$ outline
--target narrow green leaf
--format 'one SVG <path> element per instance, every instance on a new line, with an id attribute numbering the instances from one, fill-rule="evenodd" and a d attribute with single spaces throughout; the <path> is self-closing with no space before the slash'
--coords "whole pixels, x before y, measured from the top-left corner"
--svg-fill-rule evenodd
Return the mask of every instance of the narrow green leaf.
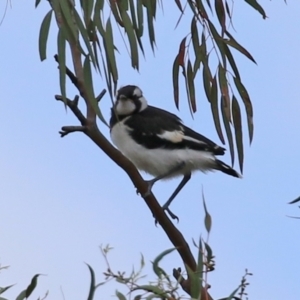
<path id="1" fill-rule="evenodd" d="M 217 81 L 216 76 L 212 79 L 212 83 L 210 97 L 209 97 L 211 105 L 211 109 L 213 117 L 216 130 L 220 139 L 223 144 L 225 144 L 225 142 L 221 127 L 220 122 L 218 104 L 218 94 Z"/>
<path id="2" fill-rule="evenodd" d="M 220 88 L 221 94 L 226 102 L 225 111 L 227 119 L 231 122 L 231 118 L 230 101 L 228 85 L 228 82 L 226 76 L 226 71 L 221 64 L 219 64 L 218 71 L 219 86 Z"/>
<path id="3" fill-rule="evenodd" d="M 6 298 L 0 297 L 0 300 L 9 300 Z"/>
<path id="4" fill-rule="evenodd" d="M 197 261 L 196 276 L 198 276 L 199 291 L 199 296 L 201 293 L 202 284 L 199 284 L 200 283 L 202 282 L 203 268 L 203 250 L 201 236 L 199 239 L 199 243 L 197 249 L 198 247 L 198 257 Z M 197 299 L 199 299 L 198 297 Z"/>
<path id="5" fill-rule="evenodd" d="M 200 289 L 202 285 L 202 280 L 199 280 L 199 277 L 187 264 L 186 267 L 188 275 L 189 281 L 190 281 L 191 293 L 190 295 L 192 299 L 199 299 L 200 293 Z"/>
<path id="6" fill-rule="evenodd" d="M 194 80 L 194 76 L 190 59 L 188 59 L 187 66 L 187 78 L 186 78 L 188 86 L 189 92 L 189 103 L 193 112 L 194 113 L 195 113 L 197 109 L 196 106 L 195 91 Z"/>
<path id="7" fill-rule="evenodd" d="M 265 12 L 261 5 L 255 0 L 245 0 L 246 4 L 247 3 L 260 13 L 262 15 L 263 19 L 267 19 L 265 18 L 267 17 Z"/>
<path id="8" fill-rule="evenodd" d="M 239 290 L 240 288 L 240 286 L 234 290 L 228 297 L 223 299 L 224 300 L 229 300 L 236 299 L 236 297 L 234 297 Z"/>
<path id="9" fill-rule="evenodd" d="M 174 60 L 173 65 L 172 78 L 173 76 L 173 89 L 174 101 L 177 109 L 179 109 L 179 61 L 178 57 L 179 55 L 178 53 Z"/>
<path id="10" fill-rule="evenodd" d="M 159 296 L 166 297 L 167 295 L 167 293 L 163 290 L 158 287 L 159 286 L 147 285 L 142 285 L 138 286 L 132 289 L 132 291 L 142 290 L 145 291 L 154 293 L 154 294 Z M 166 298 L 161 298 L 164 299 Z"/>
<path id="11" fill-rule="evenodd" d="M 90 61 L 89 56 L 86 56 L 83 67 L 84 74 L 84 78 L 85 86 L 88 96 L 89 101 L 95 112 L 99 118 L 104 124 L 108 126 L 108 125 L 103 116 L 99 108 L 98 103 L 95 97 L 93 86 L 93 82 L 92 79 Z"/>
<path id="12" fill-rule="evenodd" d="M 92 300 L 94 299 L 95 289 L 96 291 L 95 275 L 94 271 L 90 265 L 88 264 L 86 264 L 90 272 L 91 278 L 90 288 L 87 300 Z"/>
<path id="13" fill-rule="evenodd" d="M 196 6 L 198 7 L 198 11 L 196 15 L 194 16 L 198 16 L 199 12 L 201 14 L 201 18 L 202 17 L 207 20 L 208 20 L 208 15 L 206 11 L 202 2 L 202 0 L 196 0 Z"/>
<path id="14" fill-rule="evenodd" d="M 98 13 L 103 10 L 104 4 L 104 0 L 96 0 L 95 6 L 94 9 L 94 14 L 97 13 Z"/>
<path id="15" fill-rule="evenodd" d="M 240 52 L 256 64 L 256 62 L 250 53 L 234 39 L 232 35 L 227 31 L 225 31 L 226 35 L 231 39 L 227 40 L 225 38 L 224 42 L 234 48 Z"/>
<path id="16" fill-rule="evenodd" d="M 194 4 L 194 1 L 190 0 L 187 0 L 187 4 L 188 3 L 190 7 L 192 12 L 193 12 L 194 16 L 197 17 L 199 13 L 197 11 Z M 180 19 L 179 21 L 176 23 L 179 23 Z M 182 13 L 181 16 L 183 15 Z"/>
<path id="17" fill-rule="evenodd" d="M 77 25 L 83 39 L 88 50 L 88 53 L 91 58 L 93 64 L 95 68 L 97 67 L 94 53 L 92 48 L 90 42 L 87 29 L 85 28 L 81 18 L 76 10 L 74 10 L 74 15 L 75 21 Z"/>
<path id="18" fill-rule="evenodd" d="M 243 160 L 244 156 L 243 151 L 243 144 L 242 127 L 241 114 L 239 105 L 237 100 L 233 94 L 232 101 L 232 111 L 233 121 L 235 132 L 235 136 L 237 149 L 239 161 L 239 164 L 241 172 L 243 172 Z"/>
<path id="19" fill-rule="evenodd" d="M 239 79 L 234 77 L 234 79 L 233 77 L 237 89 L 243 101 L 245 108 L 247 117 L 247 121 L 249 137 L 250 145 L 253 139 L 254 126 L 253 121 L 253 109 L 251 101 L 248 93 L 245 87 Z"/>
<path id="20" fill-rule="evenodd" d="M 168 249 L 164 251 L 155 258 L 153 262 L 153 270 L 157 276 L 160 276 L 161 274 L 161 270 L 162 270 L 159 266 L 159 262 L 167 255 L 174 251 L 177 248 L 170 248 L 172 249 Z"/>
<path id="21" fill-rule="evenodd" d="M 30 284 L 28 286 L 26 290 L 26 298 L 28 298 L 36 287 L 37 285 L 37 281 L 38 277 L 42 274 L 36 274 L 32 279 Z"/>
<path id="22" fill-rule="evenodd" d="M 94 11 L 94 22 L 100 34 L 104 39 L 105 36 L 105 31 L 102 22 L 100 13 L 101 9 L 102 2 L 100 2 L 104 0 L 98 0 L 96 3 Z"/>
<path id="23" fill-rule="evenodd" d="M 141 254 L 141 260 L 140 261 L 141 269 L 145 266 L 145 262 L 143 254 Z"/>
<path id="24" fill-rule="evenodd" d="M 232 20 L 231 12 L 228 4 L 227 0 L 225 2 L 225 6 L 226 12 L 230 20 Z"/>
<path id="25" fill-rule="evenodd" d="M 118 297 L 119 300 L 126 300 L 126 297 L 120 292 L 116 290 L 116 292 L 115 292 L 117 297 Z"/>
<path id="26" fill-rule="evenodd" d="M 151 47 L 153 52 L 154 52 L 155 39 L 155 35 L 153 22 L 155 14 L 155 11 L 153 11 L 153 7 L 150 3 L 155 1 L 148 1 L 145 3 L 147 3 L 146 7 L 147 11 L 147 15 L 148 31 L 149 38 Z"/>
<path id="27" fill-rule="evenodd" d="M 117 23 L 122 27 L 124 27 L 124 25 L 120 17 L 117 6 L 117 1 L 113 0 L 108 1 L 110 2 L 110 7 L 111 11 L 113 14 Z"/>
<path id="28" fill-rule="evenodd" d="M 212 220 L 211 216 L 208 211 L 207 208 L 205 200 L 205 198 L 204 193 L 202 188 L 202 195 L 203 205 L 204 207 L 205 217 L 204 221 L 205 227 L 208 233 L 210 233 L 212 225 Z M 201 241 L 199 241 L 199 245 L 201 246 Z"/>
<path id="29" fill-rule="evenodd" d="M 227 117 L 226 110 L 228 110 L 227 103 L 223 96 L 221 96 L 221 110 L 222 114 L 223 122 L 225 129 L 229 146 L 231 158 L 231 163 L 233 166 L 234 162 L 234 147 L 232 134 L 230 125 L 229 120 Z M 230 110 L 230 107 L 229 108 Z"/>
<path id="30" fill-rule="evenodd" d="M 106 55 L 107 55 L 109 60 L 107 63 L 110 67 L 113 78 L 114 83 L 116 84 L 118 80 L 118 72 L 116 64 L 115 52 L 114 47 L 113 32 L 110 18 L 108 18 L 106 25 L 105 44 L 107 49 L 106 50 Z"/>
<path id="31" fill-rule="evenodd" d="M 43 20 L 40 28 L 39 37 L 39 50 L 40 60 L 42 61 L 46 59 L 47 42 L 48 38 L 49 30 L 51 22 L 52 14 L 53 10 L 51 9 L 46 15 Z"/>
<path id="32" fill-rule="evenodd" d="M 116 1 L 118 7 L 120 12 L 124 11 L 128 11 L 128 0 L 118 0 L 120 1 Z"/>
<path id="33" fill-rule="evenodd" d="M 131 61 L 132 67 L 137 69 L 138 71 L 139 69 L 139 57 L 138 52 L 137 43 L 132 25 L 131 21 L 126 11 L 122 11 L 121 14 L 122 20 L 128 37 L 131 53 Z"/>
<path id="34" fill-rule="evenodd" d="M 61 27 L 58 32 L 58 36 L 57 40 L 58 46 L 58 56 L 59 62 L 58 60 L 59 66 L 59 78 L 61 94 L 65 105 L 65 107 L 67 107 L 66 90 L 66 56 L 65 51 L 66 45 L 66 41 L 63 27 Z"/>
<path id="35" fill-rule="evenodd" d="M 212 13 L 212 9 L 211 5 L 210 0 L 206 0 L 206 2 Z"/>
<path id="36" fill-rule="evenodd" d="M 9 289 L 15 285 L 15 284 L 11 285 L 1 288 L 0 286 L 0 294 L 2 294 Z"/>
<path id="37" fill-rule="evenodd" d="M 135 11 L 134 0 L 129 0 L 130 11 L 132 23 L 135 33 L 139 46 L 144 56 L 144 50 L 142 42 L 140 37 L 139 36 L 139 29 L 137 24 L 137 20 Z"/>
<path id="38" fill-rule="evenodd" d="M 26 290 L 24 290 L 21 292 L 20 293 L 17 297 L 16 300 L 22 300 L 26 298 Z"/>
<path id="39" fill-rule="evenodd" d="M 226 30 L 226 18 L 225 11 L 224 7 L 223 0 L 215 0 L 215 10 L 217 14 L 218 19 L 222 29 L 222 34 L 221 34 L 223 37 Z"/>
<path id="40" fill-rule="evenodd" d="M 136 7 L 137 11 L 138 27 L 137 35 L 139 38 L 142 37 L 144 28 L 144 22 L 143 13 L 142 0 L 137 0 L 137 5 Z"/>
<path id="41" fill-rule="evenodd" d="M 228 60 L 235 75 L 239 80 L 240 78 L 239 72 L 234 59 L 229 48 L 228 47 L 226 43 L 223 43 L 224 52 Z"/>
<path id="42" fill-rule="evenodd" d="M 94 4 L 94 0 L 85 0 L 83 1 L 82 2 L 82 7 L 84 14 L 84 18 L 87 29 L 88 27 L 90 19 L 91 21 L 91 16 L 93 9 Z"/>
<path id="43" fill-rule="evenodd" d="M 199 51 L 197 51 L 199 48 L 199 39 L 197 25 L 197 21 L 196 17 L 194 17 L 192 18 L 191 27 L 191 32 L 192 42 L 194 50 L 195 56 L 197 56 L 197 52 Z"/>
<path id="44" fill-rule="evenodd" d="M 210 70 L 208 64 L 208 58 L 207 56 L 207 61 L 205 60 L 203 60 L 203 80 L 204 90 L 208 101 L 210 102 L 211 88 L 211 81 L 212 79 Z"/>
<path id="45" fill-rule="evenodd" d="M 181 42 L 179 47 L 178 58 L 178 62 L 180 66 L 184 67 L 184 63 L 185 51 L 186 47 L 185 46 L 186 41 L 186 37 L 184 37 Z"/>
<path id="46" fill-rule="evenodd" d="M 66 35 L 69 31 L 71 34 L 70 36 L 68 35 L 65 36 L 73 40 L 77 40 L 77 31 L 75 25 L 74 25 L 72 16 L 71 11 L 72 9 L 72 13 L 76 12 L 76 11 L 71 5 L 69 1 L 58 1 L 59 5 L 61 9 L 61 12 L 63 16 L 65 21 L 66 21 L 65 25 L 68 29 L 68 32 L 66 29 L 65 33 Z"/>
<path id="47" fill-rule="evenodd" d="M 210 263 L 213 257 L 213 253 L 211 248 L 208 244 L 204 242 L 206 253 L 206 255 L 208 263 Z"/>

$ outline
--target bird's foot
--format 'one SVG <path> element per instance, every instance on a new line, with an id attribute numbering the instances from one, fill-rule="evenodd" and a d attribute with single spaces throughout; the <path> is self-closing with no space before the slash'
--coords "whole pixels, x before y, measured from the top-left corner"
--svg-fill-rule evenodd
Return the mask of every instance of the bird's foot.
<path id="1" fill-rule="evenodd" d="M 142 195 L 143 197 L 144 198 L 150 195 L 152 191 L 152 188 L 154 184 L 156 181 L 157 180 L 149 180 L 145 181 L 148 185 L 146 193 L 145 193 Z"/>
<path id="2" fill-rule="evenodd" d="M 179 221 L 179 220 L 178 216 L 175 215 L 169 208 L 169 207 L 162 206 L 162 208 L 173 220 L 177 220 L 177 224 Z M 159 224 L 158 223 L 158 220 L 155 218 L 155 225 Z"/>

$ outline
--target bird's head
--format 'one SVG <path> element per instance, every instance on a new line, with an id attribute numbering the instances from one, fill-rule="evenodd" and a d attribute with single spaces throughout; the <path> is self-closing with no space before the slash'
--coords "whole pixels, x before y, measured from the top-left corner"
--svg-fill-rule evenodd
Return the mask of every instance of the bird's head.
<path id="1" fill-rule="evenodd" d="M 116 100 L 114 104 L 114 110 L 117 116 L 125 116 L 130 115 L 141 112 L 143 110 L 147 108 L 147 102 L 145 98 L 144 99 L 142 91 L 139 87 L 132 85 L 128 85 L 119 89 L 116 94 Z"/>

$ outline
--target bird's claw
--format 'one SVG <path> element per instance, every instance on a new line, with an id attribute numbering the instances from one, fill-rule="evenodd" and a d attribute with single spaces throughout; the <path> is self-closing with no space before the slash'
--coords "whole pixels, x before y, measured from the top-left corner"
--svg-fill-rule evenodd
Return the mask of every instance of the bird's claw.
<path id="1" fill-rule="evenodd" d="M 152 186 L 153 188 L 154 182 L 150 180 L 148 181 L 146 181 L 148 185 L 147 191 L 141 196 L 144 198 L 150 195 L 152 191 Z"/>
<path id="2" fill-rule="evenodd" d="M 172 212 L 168 207 L 161 206 L 163 207 L 161 208 L 166 212 L 167 212 L 170 217 L 174 220 L 178 220 L 177 221 L 178 224 L 179 220 L 178 216 L 177 216 L 173 213 Z M 158 221 L 155 217 L 155 225 L 159 224 L 158 223 Z"/>

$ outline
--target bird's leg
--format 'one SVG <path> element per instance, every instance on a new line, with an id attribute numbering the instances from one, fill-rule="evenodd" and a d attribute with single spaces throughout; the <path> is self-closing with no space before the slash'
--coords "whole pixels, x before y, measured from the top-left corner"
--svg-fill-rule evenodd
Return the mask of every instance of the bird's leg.
<path id="1" fill-rule="evenodd" d="M 148 183 L 148 187 L 147 192 L 142 196 L 145 197 L 146 197 L 150 195 L 153 185 L 158 181 L 171 175 L 182 169 L 185 165 L 185 162 L 181 162 L 173 168 L 171 169 L 167 172 L 154 178 L 150 180 L 146 181 Z M 178 190 L 177 194 L 179 192 Z M 174 198 L 176 196 L 175 194 Z"/>
<path id="2" fill-rule="evenodd" d="M 169 207 L 171 203 L 181 190 L 186 184 L 190 179 L 191 177 L 191 173 L 187 173 L 189 174 L 185 174 L 182 180 L 179 184 L 178 186 L 168 200 L 162 207 L 165 211 L 166 210 L 172 219 L 178 219 L 178 217 L 174 214 L 173 214 L 169 208 Z"/>

